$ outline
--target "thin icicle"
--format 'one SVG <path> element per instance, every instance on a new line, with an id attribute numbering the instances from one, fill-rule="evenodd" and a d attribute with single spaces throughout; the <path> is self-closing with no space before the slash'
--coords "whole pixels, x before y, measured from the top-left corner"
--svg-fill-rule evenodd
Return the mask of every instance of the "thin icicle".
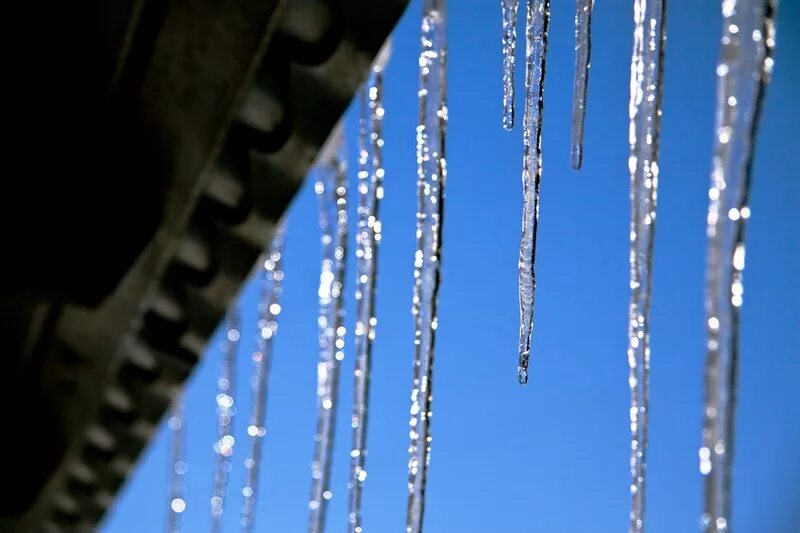
<path id="1" fill-rule="evenodd" d="M 629 139 L 630 145 L 629 163 L 631 207 L 630 242 L 630 281 L 631 295 L 629 313 L 627 354 L 629 366 L 631 448 L 630 452 L 631 496 L 629 531 L 639 532 L 644 530 L 646 453 L 648 436 L 650 352 L 649 339 L 649 318 L 653 240 L 655 228 L 658 176 L 658 155 L 661 109 L 665 0 L 634 0 L 635 30 L 631 69 L 629 113 L 630 121 Z"/>
<path id="2" fill-rule="evenodd" d="M 211 513 L 211 533 L 221 532 L 225 500 L 227 491 L 228 475 L 231 470 L 231 463 L 230 458 L 233 453 L 234 440 L 233 433 L 233 418 L 235 414 L 235 395 L 234 382 L 235 366 L 238 344 L 240 336 L 238 311 L 232 308 L 228 315 L 226 336 L 223 342 L 223 352 L 219 364 L 219 372 L 217 382 L 217 393 L 216 397 L 218 436 L 213 448 L 217 456 L 212 497 L 210 501 Z"/>
<path id="3" fill-rule="evenodd" d="M 431 448 L 430 426 L 435 335 L 438 325 L 437 304 L 440 279 L 441 258 L 440 254 L 446 180 L 445 133 L 448 116 L 446 101 L 446 63 L 447 53 L 446 30 L 446 0 L 424 0 L 421 29 L 420 86 L 418 93 L 420 114 L 417 135 L 418 198 L 417 202 L 417 246 L 414 276 L 415 280 L 412 312 L 415 323 L 415 351 L 413 369 L 413 382 L 411 394 L 408 497 L 406 533 L 421 533 L 423 524 L 426 480 Z"/>
<path id="4" fill-rule="evenodd" d="M 528 369 L 534 318 L 535 280 L 534 268 L 539 211 L 539 199 L 541 172 L 541 132 L 543 105 L 543 91 L 545 75 L 547 39 L 550 13 L 550 0 L 528 0 L 526 20 L 526 74 L 525 85 L 526 89 L 525 112 L 523 120 L 524 153 L 522 179 L 523 196 L 522 232 L 519 256 L 519 291 L 520 315 L 518 379 L 521 384 L 526 384 L 528 380 Z"/>
<path id="5" fill-rule="evenodd" d="M 251 439 L 249 456 L 245 461 L 246 479 L 242 492 L 244 498 L 241 520 L 242 531 L 248 533 L 254 529 L 255 509 L 258 496 L 259 478 L 263 441 L 266 434 L 265 420 L 268 382 L 271 359 L 272 342 L 278 330 L 277 318 L 281 311 L 280 300 L 284 275 L 282 268 L 284 237 L 284 226 L 281 222 L 276 229 L 268 251 L 263 258 L 263 265 L 259 272 L 262 286 L 261 299 L 258 306 L 258 318 L 256 340 L 257 346 L 252 356 L 253 366 L 251 381 L 252 395 L 252 406 L 250 423 L 246 431 Z"/>
<path id="6" fill-rule="evenodd" d="M 515 76 L 516 30 L 518 10 L 518 0 L 501 0 L 502 20 L 503 86 L 503 116 L 502 121 L 503 127 L 507 130 L 513 129 L 515 109 Z"/>
<path id="7" fill-rule="evenodd" d="M 349 533 L 359 533 L 363 531 L 361 509 L 363 486 L 366 478 L 367 434 L 369 387 L 371 368 L 371 355 L 377 321 L 375 313 L 378 249 L 381 239 L 381 225 L 379 217 L 379 209 L 383 194 L 384 169 L 382 159 L 383 144 L 382 123 L 384 115 L 383 100 L 383 72 L 390 53 L 390 45 L 388 41 L 376 61 L 366 88 L 362 93 L 359 126 L 359 188 L 357 248 L 358 272 L 355 296 L 357 306 L 355 332 L 356 358 L 354 377 L 354 398 L 351 422 L 352 432 L 351 464 L 348 485 L 349 494 L 348 529 Z"/>
<path id="8" fill-rule="evenodd" d="M 575 20 L 575 76 L 573 96 L 571 144 L 571 159 L 572 167 L 577 170 L 581 168 L 583 155 L 583 142 L 587 92 L 591 55 L 591 22 L 594 0 L 577 0 Z"/>
<path id="9" fill-rule="evenodd" d="M 318 292 L 319 304 L 318 326 L 319 330 L 319 359 L 317 367 L 317 424 L 314 438 L 315 448 L 312 463 L 312 484 L 309 505 L 309 533 L 319 533 L 324 531 L 327 505 L 332 496 L 330 488 L 330 479 L 336 411 L 338 400 L 339 367 L 344 355 L 345 317 L 343 290 L 346 265 L 347 225 L 347 168 L 341 129 L 337 129 L 329 145 L 332 154 L 324 156 L 315 186 L 320 206 L 319 224 L 321 229 L 322 257 L 320 280 Z"/>
<path id="10" fill-rule="evenodd" d="M 185 457 L 185 435 L 183 398 L 180 396 L 174 400 L 171 416 L 168 420 L 168 427 L 172 433 L 172 443 L 169 467 L 170 488 L 167 533 L 179 533 L 182 528 L 182 517 L 187 505 L 184 493 L 184 476 L 188 469 Z"/>
<path id="11" fill-rule="evenodd" d="M 702 517 L 702 531 L 716 533 L 731 530 L 731 490 L 738 363 L 739 311 L 742 304 L 743 288 L 742 279 L 745 255 L 744 239 L 746 222 L 750 215 L 749 195 L 755 140 L 764 94 L 773 66 L 775 0 L 724 0 L 722 4 L 723 29 L 722 34 L 722 54 L 716 71 L 718 77 L 715 140 L 707 225 L 708 247 L 707 253 L 706 298 L 707 356 L 705 374 L 705 403 L 702 445 L 699 451 L 700 470 L 704 478 L 704 513 Z"/>

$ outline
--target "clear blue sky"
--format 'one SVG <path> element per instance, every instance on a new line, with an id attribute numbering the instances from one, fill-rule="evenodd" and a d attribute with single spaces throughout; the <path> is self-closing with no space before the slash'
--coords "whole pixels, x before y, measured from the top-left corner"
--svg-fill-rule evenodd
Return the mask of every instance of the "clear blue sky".
<path id="1" fill-rule="evenodd" d="M 517 258 L 521 205 L 521 132 L 501 130 L 500 1 L 451 0 L 450 11 L 448 182 L 434 399 L 433 446 L 425 530 L 432 533 L 540 532 L 622 532 L 628 527 L 628 400 L 626 344 L 629 209 L 627 159 L 629 65 L 632 41 L 631 1 L 599 1 L 595 9 L 584 166 L 579 174 L 570 169 L 568 155 L 573 69 L 573 1 L 552 1 L 543 133 L 544 166 L 537 271 L 537 312 L 530 384 L 525 389 L 516 384 L 518 315 Z M 700 438 L 704 339 L 703 291 L 705 231 L 720 24 L 719 1 L 670 0 L 668 17 L 658 225 L 655 246 L 652 319 L 652 390 L 647 513 L 649 533 L 694 532 L 699 526 L 701 486 L 697 455 Z M 800 452 L 800 283 L 800 175 L 800 105 L 800 1 L 784 0 L 780 5 L 775 75 L 768 92 L 755 165 L 743 308 L 740 401 L 737 422 L 734 527 L 738 533 L 789 533 L 799 521 Z M 394 35 L 394 52 L 386 77 L 384 234 L 381 257 L 364 519 L 368 533 L 401 531 L 405 522 L 408 415 L 413 335 L 411 307 L 415 214 L 415 139 L 419 1 L 413 1 Z M 308 182 L 289 211 L 284 302 L 270 385 L 263 479 L 257 530 L 290 533 L 305 531 L 315 415 L 317 285 L 320 254 L 316 199 Z M 220 339 L 217 334 L 188 386 L 188 503 L 183 530 L 192 533 L 208 530 L 215 427 L 214 384 Z M 102 526 L 107 533 L 160 532 L 166 525 L 168 440 L 161 430 Z M 328 532 L 345 532 L 351 384 L 354 265 L 348 272 L 348 354 L 344 363 Z M 237 445 L 225 523 L 227 531 L 238 531 L 249 390 L 238 398 Z M 255 290 L 248 284 L 240 303 L 246 322 L 238 374 L 240 389 L 246 389 L 254 338 Z M 355 109 L 347 115 L 352 171 L 355 166 Z"/>

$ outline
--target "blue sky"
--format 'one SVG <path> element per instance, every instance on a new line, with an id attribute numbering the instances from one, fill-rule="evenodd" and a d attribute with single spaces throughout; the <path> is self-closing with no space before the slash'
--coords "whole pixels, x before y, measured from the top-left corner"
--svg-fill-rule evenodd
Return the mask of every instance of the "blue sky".
<path id="1" fill-rule="evenodd" d="M 530 384 L 523 388 L 516 384 L 518 315 L 517 252 L 521 206 L 521 131 L 506 132 L 501 129 L 500 1 L 450 0 L 448 183 L 436 362 L 432 457 L 425 530 L 432 533 L 626 531 L 628 510 L 628 401 L 626 343 L 629 202 L 627 115 L 632 18 L 631 1 L 597 2 L 593 22 L 593 46 L 583 171 L 573 172 L 568 163 L 573 71 L 573 2 L 553 2 L 544 107 L 542 199 L 537 264 L 537 307 Z M 702 500 L 697 451 L 700 441 L 704 338 L 703 291 L 705 231 L 720 21 L 718 1 L 670 0 L 668 13 L 658 219 L 653 280 L 651 418 L 647 503 L 648 532 L 697 531 Z M 780 4 L 775 75 L 768 92 L 757 151 L 748 236 L 734 491 L 734 526 L 739 533 L 789 533 L 800 517 L 795 501 L 800 490 L 800 394 L 800 283 L 800 223 L 800 161 L 797 93 L 800 89 L 800 2 L 785 0 Z M 416 178 L 414 150 L 420 1 L 413 1 L 394 35 L 394 53 L 386 74 L 385 162 L 386 170 L 383 226 L 364 518 L 367 532 L 401 531 L 405 520 L 408 413 L 413 343 L 411 308 Z M 316 199 L 309 181 L 289 210 L 283 309 L 274 351 L 257 530 L 292 533 L 305 530 L 315 414 L 317 284 L 320 254 Z M 215 427 L 214 383 L 221 339 L 216 334 L 188 386 L 188 504 L 183 530 L 191 533 L 208 530 Z M 158 531 L 166 526 L 168 439 L 163 429 L 150 445 L 102 526 L 107 533 Z M 348 271 L 348 338 L 341 385 L 329 533 L 345 532 L 350 402 L 352 397 L 353 297 L 355 262 Z M 226 530 L 237 530 L 250 399 L 246 389 L 255 334 L 256 291 L 250 283 L 239 301 L 245 321 L 240 357 L 236 455 L 230 483 Z M 355 179 L 355 108 L 347 116 L 352 183 Z"/>

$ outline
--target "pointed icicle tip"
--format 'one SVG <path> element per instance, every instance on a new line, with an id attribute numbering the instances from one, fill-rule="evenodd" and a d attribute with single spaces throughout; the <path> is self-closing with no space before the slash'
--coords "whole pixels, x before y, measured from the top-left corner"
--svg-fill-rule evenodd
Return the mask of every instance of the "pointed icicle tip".
<path id="1" fill-rule="evenodd" d="M 518 381 L 520 385 L 527 385 L 528 381 L 528 370 L 526 367 L 520 366 L 518 368 Z"/>

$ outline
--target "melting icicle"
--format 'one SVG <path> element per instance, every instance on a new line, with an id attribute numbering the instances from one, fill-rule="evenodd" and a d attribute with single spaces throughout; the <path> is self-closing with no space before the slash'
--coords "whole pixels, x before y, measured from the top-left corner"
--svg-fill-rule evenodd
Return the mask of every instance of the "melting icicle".
<path id="1" fill-rule="evenodd" d="M 652 253 L 655 224 L 658 177 L 658 154 L 661 108 L 665 2 L 661 0 L 634 0 L 634 40 L 631 69 L 629 113 L 630 121 L 629 141 L 630 145 L 629 163 L 631 200 L 630 249 L 630 281 L 631 295 L 629 312 L 627 357 L 629 365 L 631 451 L 630 449 L 631 499 L 629 531 L 638 532 L 644 530 L 645 493 L 645 476 L 648 427 L 650 351 L 649 340 L 649 319 Z"/>
<path id="2" fill-rule="evenodd" d="M 324 155 L 315 188 L 320 204 L 320 224 L 322 248 L 322 262 L 318 293 L 319 301 L 319 361 L 317 367 L 317 389 L 318 409 L 314 456 L 312 463 L 312 484 L 309 505 L 309 533 L 317 533 L 324 531 L 325 517 L 328 502 L 331 498 L 330 479 L 339 376 L 339 367 L 344 355 L 344 344 L 345 328 L 344 323 L 343 288 L 346 260 L 347 228 L 347 167 L 344 153 L 341 129 L 337 129 L 326 150 L 333 153 Z"/>
<path id="3" fill-rule="evenodd" d="M 534 315 L 535 279 L 534 266 L 538 225 L 541 169 L 541 133 L 547 38 L 550 14 L 549 7 L 549 0 L 528 0 L 526 20 L 526 90 L 525 111 L 523 121 L 524 149 L 523 170 L 522 175 L 523 197 L 522 235 L 520 244 L 519 267 L 519 295 L 521 322 L 520 321 L 518 381 L 522 384 L 526 384 L 528 380 L 528 371 Z"/>
<path id="4" fill-rule="evenodd" d="M 448 116 L 446 101 L 446 0 L 424 0 L 421 29 L 420 86 L 418 93 L 420 114 L 417 135 L 418 200 L 417 209 L 417 245 L 414 276 L 415 280 L 412 311 L 415 324 L 415 351 L 413 367 L 413 382 L 411 394 L 408 497 L 406 533 L 421 533 L 423 523 L 427 470 L 430 458 L 431 440 L 430 426 L 432 394 L 432 381 L 435 335 L 438 324 L 437 306 L 441 261 L 440 253 L 446 180 L 445 133 Z"/>
<path id="5" fill-rule="evenodd" d="M 230 459 L 233 453 L 234 440 L 233 433 L 233 418 L 235 413 L 234 400 L 234 380 L 235 366 L 238 344 L 240 336 L 238 312 L 233 308 L 229 314 L 225 339 L 223 343 L 223 351 L 219 366 L 216 401 L 217 407 L 217 414 L 218 438 L 214 444 L 214 448 L 217 458 L 212 497 L 210 501 L 212 522 L 211 523 L 211 532 L 220 532 L 222 526 L 221 522 L 223 514 L 229 473 L 232 465 Z"/>
<path id="6" fill-rule="evenodd" d="M 180 533 L 182 526 L 182 514 L 186 508 L 186 504 L 184 492 L 184 476 L 188 469 L 185 459 L 185 446 L 184 409 L 182 397 L 178 397 L 174 402 L 171 415 L 168 421 L 168 427 L 172 433 L 172 442 L 170 464 L 170 490 L 168 516 L 168 533 Z"/>
<path id="7" fill-rule="evenodd" d="M 702 519 L 702 531 L 717 533 L 731 530 L 731 486 L 738 361 L 739 309 L 742 304 L 743 289 L 742 280 L 745 252 L 744 239 L 746 222 L 750 215 L 748 203 L 755 140 L 765 89 L 770 77 L 773 63 L 775 0 L 724 0 L 722 4 L 723 29 L 722 34 L 722 55 L 717 68 L 718 84 L 715 141 L 709 198 L 707 229 L 708 240 L 706 286 L 707 356 L 705 374 L 705 406 L 702 445 L 699 451 L 701 473 L 704 477 L 704 513 Z"/>
<path id="8" fill-rule="evenodd" d="M 258 308 L 259 316 L 256 339 L 257 345 L 252 357 L 253 365 L 251 384 L 253 400 L 250 423 L 246 430 L 251 440 L 250 453 L 244 463 L 246 471 L 246 479 L 242 492 L 244 499 L 242 508 L 241 525 L 244 532 L 248 533 L 253 530 L 254 525 L 263 442 L 266 433 L 265 420 L 268 380 L 271 358 L 272 342 L 278 330 L 277 318 L 281 311 L 280 300 L 284 275 L 281 267 L 283 258 L 284 234 L 284 224 L 280 223 L 276 230 L 260 271 L 262 282 L 262 293 Z"/>
<path id="9" fill-rule="evenodd" d="M 501 0 L 502 18 L 503 18 L 502 29 L 503 77 L 503 116 L 502 121 L 503 127 L 507 130 L 513 130 L 515 106 L 514 102 L 515 94 L 514 78 L 515 66 L 516 34 L 516 29 L 518 9 L 518 0 Z"/>
<path id="10" fill-rule="evenodd" d="M 390 53 L 390 44 L 388 41 L 375 62 L 366 90 L 362 92 L 359 126 L 359 158 L 358 187 L 359 193 L 357 247 L 358 273 L 355 296 L 357 306 L 355 331 L 356 361 L 354 375 L 354 398 L 351 422 L 352 432 L 351 465 L 348 485 L 349 495 L 348 529 L 349 533 L 359 533 L 363 531 L 361 509 L 363 487 L 367 474 L 366 468 L 369 383 L 371 368 L 371 355 L 377 321 L 375 314 L 378 248 L 381 240 L 381 225 L 379 217 L 379 209 L 383 194 L 384 169 L 382 159 L 383 144 L 382 125 L 384 115 L 383 100 L 383 72 Z"/>
<path id="11" fill-rule="evenodd" d="M 586 102 L 591 53 L 591 20 L 594 0 L 577 0 L 575 23 L 575 76 L 573 98 L 571 144 L 571 159 L 572 167 L 577 170 L 582 167 L 584 126 L 586 109 Z"/>

